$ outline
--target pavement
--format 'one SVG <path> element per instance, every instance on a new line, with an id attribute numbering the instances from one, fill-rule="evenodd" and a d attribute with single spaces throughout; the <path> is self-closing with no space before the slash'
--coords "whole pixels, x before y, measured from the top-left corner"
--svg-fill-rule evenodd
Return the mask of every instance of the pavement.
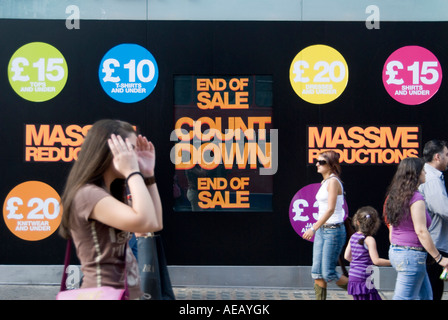
<path id="1" fill-rule="evenodd" d="M 174 288 L 175 293 L 177 300 L 315 300 L 315 294 L 313 289 L 275 288 L 253 288 L 241 287 L 239 288 Z M 340 289 L 329 289 L 327 292 L 327 300 L 353 300 L 351 296 L 347 294 L 347 292 Z M 380 294 L 384 300 L 388 300 L 392 298 L 393 292 L 380 292 Z"/>
<path id="2" fill-rule="evenodd" d="M 251 287 L 175 287 L 173 289 L 177 300 L 278 300 L 315 300 L 314 290 L 310 289 L 290 288 L 273 288 Z M 0 285 L 0 300 L 55 300 L 56 295 L 59 290 L 59 286 L 55 285 Z M 348 295 L 344 290 L 336 289 L 329 289 L 327 293 L 327 300 L 352 300 L 352 297 Z M 393 292 L 389 291 L 378 291 L 384 300 L 391 300 Z"/>

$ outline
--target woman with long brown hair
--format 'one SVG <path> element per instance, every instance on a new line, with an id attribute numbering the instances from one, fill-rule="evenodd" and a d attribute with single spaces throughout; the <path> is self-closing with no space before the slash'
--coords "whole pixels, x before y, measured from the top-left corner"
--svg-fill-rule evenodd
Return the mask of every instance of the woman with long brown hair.
<path id="1" fill-rule="evenodd" d="M 390 229 L 390 240 L 389 259 L 397 272 L 397 276 L 393 300 L 432 300 L 432 291 L 426 269 L 426 259 L 428 253 L 439 264 L 445 268 L 448 264 L 448 258 L 442 257 L 434 245 L 428 230 L 431 219 L 426 209 L 424 199 L 418 190 L 419 185 L 425 182 L 424 160 L 420 158 L 405 158 L 400 163 L 389 187 L 385 205 L 385 217 Z"/>
<path id="2" fill-rule="evenodd" d="M 314 287 L 317 300 L 326 300 L 327 282 L 335 281 L 338 286 L 346 289 L 348 281 L 347 277 L 336 272 L 336 268 L 339 257 L 346 240 L 346 232 L 344 222 L 345 213 L 343 208 L 344 198 L 343 186 L 340 180 L 341 168 L 339 162 L 339 154 L 331 150 L 320 153 L 316 161 L 317 171 L 322 175 L 323 179 L 321 186 L 316 196 L 319 207 L 318 220 L 303 234 L 303 238 L 309 240 L 314 236 L 313 251 L 313 262 L 311 272 L 312 277 L 314 280 Z"/>
<path id="3" fill-rule="evenodd" d="M 82 288 L 105 286 L 124 288 L 124 279 L 127 279 L 130 299 L 140 298 L 141 294 L 138 267 L 136 260 L 127 243 L 133 233 L 145 233 L 159 231 L 163 228 L 161 203 L 154 177 L 155 161 L 155 149 L 152 143 L 137 133 L 129 123 L 117 120 L 100 120 L 91 127 L 81 148 L 79 155 L 70 172 L 62 198 L 63 214 L 60 233 L 63 237 L 72 239 L 76 249 L 84 276 Z M 118 179 L 124 179 L 129 192 L 128 203 L 123 202 L 111 195 L 111 185 Z"/>

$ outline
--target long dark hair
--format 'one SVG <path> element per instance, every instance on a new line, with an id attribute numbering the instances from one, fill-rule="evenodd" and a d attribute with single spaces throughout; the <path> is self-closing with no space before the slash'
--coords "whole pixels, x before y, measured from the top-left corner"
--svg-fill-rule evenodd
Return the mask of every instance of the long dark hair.
<path id="1" fill-rule="evenodd" d="M 406 215 L 410 213 L 409 206 L 409 202 L 417 189 L 419 185 L 419 179 L 425 163 L 423 159 L 411 157 L 402 160 L 398 166 L 397 170 L 388 189 L 384 214 L 387 222 L 393 226 L 397 226 Z"/>
<path id="2" fill-rule="evenodd" d="M 113 160 L 113 156 L 110 150 L 107 142 L 112 134 L 120 135 L 124 138 L 128 137 L 131 133 L 135 133 L 133 126 L 126 122 L 118 120 L 114 120 L 104 119 L 96 122 L 90 129 L 82 145 L 77 159 L 74 163 L 68 176 L 64 191 L 61 199 L 63 210 L 63 214 L 61 224 L 59 230 L 59 234 L 64 238 L 70 238 L 70 218 L 73 200 L 79 188 L 86 184 L 94 184 L 103 188 L 103 176 Z"/>

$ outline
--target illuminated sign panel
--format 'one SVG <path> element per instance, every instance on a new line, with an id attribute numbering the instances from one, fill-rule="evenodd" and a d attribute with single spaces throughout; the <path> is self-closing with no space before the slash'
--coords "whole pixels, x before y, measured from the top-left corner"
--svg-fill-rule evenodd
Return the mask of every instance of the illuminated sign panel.
<path id="1" fill-rule="evenodd" d="M 171 159 L 176 168 L 175 187 L 176 211 L 219 211 L 223 210 L 260 211 L 272 211 L 272 175 L 263 175 L 260 170 L 273 168 L 273 141 L 271 141 L 272 117 L 272 76 L 176 76 L 175 81 L 175 126 L 170 139 L 176 143 L 171 150 Z"/>

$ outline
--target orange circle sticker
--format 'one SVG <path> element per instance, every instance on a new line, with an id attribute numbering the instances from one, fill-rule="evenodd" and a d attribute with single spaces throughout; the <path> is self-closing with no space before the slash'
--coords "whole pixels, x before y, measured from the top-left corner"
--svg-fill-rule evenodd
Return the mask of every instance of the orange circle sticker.
<path id="1" fill-rule="evenodd" d="M 24 240 L 31 241 L 37 241 L 47 238 L 57 230 L 60 224 L 62 215 L 62 208 L 60 205 L 60 197 L 56 191 L 50 186 L 40 181 L 28 181 L 18 185 L 12 189 L 5 200 L 3 208 L 3 214 L 4 220 L 9 230 L 16 236 Z"/>

